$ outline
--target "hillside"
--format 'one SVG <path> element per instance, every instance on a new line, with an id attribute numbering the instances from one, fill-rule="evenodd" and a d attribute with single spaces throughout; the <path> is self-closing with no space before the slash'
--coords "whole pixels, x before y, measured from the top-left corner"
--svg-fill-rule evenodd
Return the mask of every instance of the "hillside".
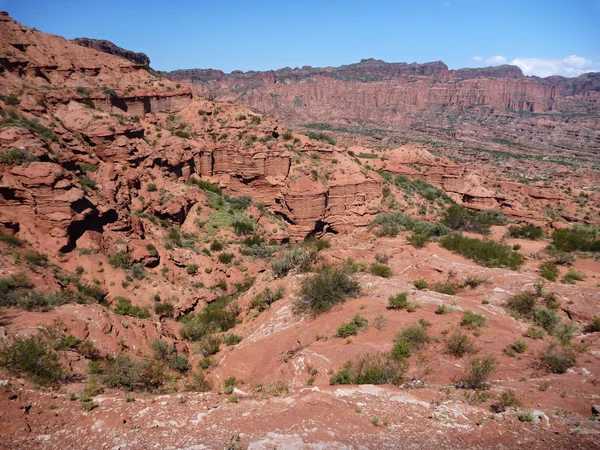
<path id="1" fill-rule="evenodd" d="M 74 42 L 27 27 L 0 14 L 0 377 L 0 448 L 249 448 L 468 447 L 592 448 L 600 431 L 597 375 L 600 371 L 600 325 L 597 310 L 600 287 L 600 197 L 597 171 L 586 161 L 568 168 L 556 162 L 574 161 L 570 154 L 518 164 L 516 179 L 509 160 L 464 162 L 444 155 L 440 146 L 414 139 L 385 146 L 372 145 L 371 137 L 326 129 L 306 129 L 257 111 L 251 97 L 207 98 L 207 85 L 230 90 L 231 76 L 209 73 L 215 80 L 200 84 L 162 78 L 124 49 Z M 305 68 L 317 85 L 403 83 L 412 76 L 423 87 L 438 75 L 442 86 L 474 82 L 493 87 L 496 75 L 532 88 L 543 101 L 544 89 L 558 90 L 561 80 L 532 81 L 510 67 L 474 72 L 449 71 L 442 63 L 389 65 L 368 61 L 342 70 Z M 580 96 L 592 105 L 596 94 L 571 80 L 561 106 Z M 292 69 L 277 89 L 304 89 L 304 75 Z M 366 64 L 381 80 L 356 81 Z M 596 141 L 583 133 L 569 142 L 589 143 L 591 155 Z M 502 141 L 488 143 L 494 152 L 508 145 Z"/>

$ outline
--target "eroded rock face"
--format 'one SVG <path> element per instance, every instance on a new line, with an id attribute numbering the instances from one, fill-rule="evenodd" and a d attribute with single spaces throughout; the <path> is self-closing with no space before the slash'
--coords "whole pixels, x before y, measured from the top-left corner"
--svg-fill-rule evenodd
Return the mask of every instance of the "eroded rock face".
<path id="1" fill-rule="evenodd" d="M 118 46 L 111 42 L 106 40 L 102 40 L 86 38 L 77 38 L 73 40 L 76 44 L 121 57 L 136 64 L 148 67 L 150 66 L 150 58 L 144 53 L 131 51 Z"/>
<path id="2" fill-rule="evenodd" d="M 166 74 L 170 79 L 186 83 L 202 95 L 220 100 L 248 104 L 265 114 L 271 114 L 289 123 L 325 123 L 343 127 L 350 125 L 364 126 L 365 121 L 372 121 L 380 127 L 447 138 L 501 138 L 526 143 L 534 143 L 554 150 L 600 148 L 600 126 L 597 119 L 589 119 L 585 116 L 599 111 L 599 74 L 586 74 L 576 78 L 550 77 L 546 79 L 524 76 L 518 67 L 506 65 L 485 68 L 450 70 L 441 62 L 421 64 L 389 63 L 373 60 L 364 60 L 359 63 L 335 68 L 318 68 L 284 69 L 266 72 L 233 72 L 229 74 L 212 70 L 180 70 Z"/>

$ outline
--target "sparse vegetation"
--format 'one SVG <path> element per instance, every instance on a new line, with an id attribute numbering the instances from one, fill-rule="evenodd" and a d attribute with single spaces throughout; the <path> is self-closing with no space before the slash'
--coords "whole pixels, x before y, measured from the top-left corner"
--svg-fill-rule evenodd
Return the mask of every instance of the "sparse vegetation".
<path id="1" fill-rule="evenodd" d="M 474 358 L 469 361 L 467 371 L 459 383 L 457 387 L 472 389 L 484 390 L 489 388 L 490 384 L 488 380 L 489 377 L 497 365 L 497 361 L 495 357 L 491 356 L 486 356 L 479 358 Z"/>
<path id="2" fill-rule="evenodd" d="M 445 248 L 460 254 L 481 264 L 487 267 L 506 267 L 517 271 L 523 263 L 523 257 L 518 253 L 512 250 L 511 247 L 491 241 L 465 237 L 461 234 L 452 234 L 444 237 L 440 239 L 440 245 Z"/>
<path id="3" fill-rule="evenodd" d="M 41 385 L 51 385 L 59 383 L 64 376 L 64 372 L 58 360 L 58 354 L 48 346 L 48 343 L 39 335 L 23 338 L 19 338 L 9 345 L 0 350 L 0 366 L 8 368 L 12 371 L 22 374 L 35 383 Z"/>
<path id="4" fill-rule="evenodd" d="M 359 284 L 343 269 L 324 264 L 320 267 L 317 273 L 306 278 L 302 282 L 300 293 L 300 298 L 295 304 L 296 311 L 305 312 L 309 312 L 314 315 L 318 315 L 326 312 L 336 305 L 345 302 L 346 298 L 357 294 L 360 290 Z"/>
<path id="5" fill-rule="evenodd" d="M 405 375 L 408 368 L 408 362 L 404 360 L 400 361 L 392 359 L 387 354 L 378 354 L 361 356 L 356 362 L 348 361 L 341 370 L 330 377 L 330 385 L 359 384 L 393 384 L 398 385 L 402 384 Z"/>
<path id="6" fill-rule="evenodd" d="M 467 335 L 457 331 L 455 331 L 446 342 L 447 352 L 458 358 L 462 357 L 467 354 L 473 354 L 477 352 L 477 348 L 475 345 Z"/>

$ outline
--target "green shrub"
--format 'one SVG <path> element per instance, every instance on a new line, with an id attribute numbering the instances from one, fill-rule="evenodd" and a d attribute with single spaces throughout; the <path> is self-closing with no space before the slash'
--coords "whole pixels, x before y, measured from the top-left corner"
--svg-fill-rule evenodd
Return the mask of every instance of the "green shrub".
<path id="1" fill-rule="evenodd" d="M 126 355 L 117 355 L 115 358 L 109 361 L 105 369 L 102 379 L 105 384 L 110 387 L 123 389 L 128 391 L 137 390 L 145 390 L 154 389 L 160 386 L 164 381 L 164 364 L 160 361 L 147 360 L 138 362 Z"/>
<path id="2" fill-rule="evenodd" d="M 76 88 L 76 92 L 81 95 L 85 97 L 89 97 L 92 92 L 90 89 L 85 87 L 80 86 Z"/>
<path id="3" fill-rule="evenodd" d="M 358 314 L 348 323 L 341 324 L 336 333 L 336 337 L 345 338 L 354 335 L 355 337 L 358 333 L 359 329 L 364 329 L 368 328 L 368 320 L 364 318 Z"/>
<path id="4" fill-rule="evenodd" d="M 46 266 L 48 262 L 48 256 L 45 254 L 35 251 L 30 251 L 25 254 L 25 259 L 32 264 L 36 266 Z"/>
<path id="5" fill-rule="evenodd" d="M 414 281 L 413 280 L 413 284 L 417 290 L 423 290 L 429 288 L 429 283 L 426 281 L 422 279 L 418 279 Z"/>
<path id="6" fill-rule="evenodd" d="M 600 318 L 596 317 L 598 318 L 594 318 L 592 322 L 585 327 L 584 330 L 587 333 L 600 332 Z"/>
<path id="7" fill-rule="evenodd" d="M 0 164 L 18 165 L 22 165 L 27 164 L 31 162 L 37 161 L 36 157 L 26 149 L 13 147 L 11 150 L 0 152 Z"/>
<path id="8" fill-rule="evenodd" d="M 563 277 L 561 280 L 562 283 L 569 284 L 575 284 L 575 281 L 582 281 L 585 279 L 585 275 L 571 268 L 569 268 L 568 272 Z"/>
<path id="9" fill-rule="evenodd" d="M 539 355 L 539 364 L 542 369 L 550 373 L 561 374 L 565 373 L 568 369 L 576 364 L 576 355 L 572 350 L 566 347 L 561 347 L 554 344 L 549 344 Z"/>
<path id="10" fill-rule="evenodd" d="M 405 360 L 399 361 L 391 359 L 389 355 L 381 354 L 363 356 L 354 362 L 348 361 L 341 370 L 330 377 L 330 385 L 357 384 L 388 384 L 401 385 L 408 368 L 408 364 Z"/>
<path id="11" fill-rule="evenodd" d="M 394 341 L 396 343 L 405 341 L 410 343 L 412 351 L 418 351 L 427 343 L 431 341 L 432 337 L 427 334 L 426 327 L 420 323 L 416 323 L 416 324 L 406 327 L 402 330 L 396 334 Z"/>
<path id="12" fill-rule="evenodd" d="M 537 240 L 542 238 L 544 234 L 542 229 L 538 227 L 531 225 L 526 225 L 524 226 L 513 226 L 509 227 L 508 236 L 515 238 L 519 238 L 533 240 Z"/>
<path id="13" fill-rule="evenodd" d="M 492 241 L 487 241 L 466 237 L 461 234 L 453 234 L 441 238 L 440 241 L 441 246 L 447 249 L 460 254 L 481 264 L 487 267 L 505 267 L 516 270 L 523 264 L 523 257 L 506 245 L 496 243 Z"/>
<path id="14" fill-rule="evenodd" d="M 135 279 L 139 280 L 143 280 L 146 276 L 144 266 L 141 264 L 133 264 L 131 269 L 132 271 L 132 275 Z"/>
<path id="15" fill-rule="evenodd" d="M 472 354 L 477 352 L 477 348 L 467 335 L 456 331 L 449 338 L 446 343 L 446 348 L 448 353 L 456 357 L 462 357 L 466 354 Z"/>
<path id="16" fill-rule="evenodd" d="M 280 299 L 283 298 L 285 291 L 282 287 L 277 287 L 274 291 L 267 287 L 261 294 L 257 294 L 252 301 L 250 306 L 259 310 L 259 311 L 263 311 L 268 308 L 271 304 Z"/>
<path id="17" fill-rule="evenodd" d="M 146 189 L 147 192 L 154 192 L 158 190 L 157 185 L 153 183 L 149 183 Z"/>
<path id="18" fill-rule="evenodd" d="M 168 367 L 173 370 L 182 373 L 189 371 L 190 367 L 188 359 L 185 355 L 181 355 L 174 353 L 168 361 Z"/>
<path id="19" fill-rule="evenodd" d="M 529 318 L 533 317 L 533 314 L 536 303 L 536 296 L 531 293 L 521 293 L 513 296 L 509 299 L 505 306 L 519 317 L 525 318 Z"/>
<path id="20" fill-rule="evenodd" d="M 463 290 L 463 285 L 457 282 L 450 280 L 443 282 L 437 282 L 431 285 L 431 289 L 436 292 L 441 293 L 447 295 L 455 295 Z"/>
<path id="21" fill-rule="evenodd" d="M 550 332 L 560 323 L 560 318 L 556 314 L 555 310 L 550 309 L 543 307 L 537 307 L 534 309 L 533 318 L 535 323 L 545 329 L 546 331 Z"/>
<path id="22" fill-rule="evenodd" d="M 119 251 L 112 255 L 108 255 L 108 259 L 109 263 L 112 267 L 119 268 L 129 269 L 132 265 L 131 259 L 131 255 L 126 252 Z"/>
<path id="23" fill-rule="evenodd" d="M 530 326 L 525 333 L 525 336 L 530 338 L 533 339 L 543 339 L 544 337 L 544 331 L 540 328 L 532 326 Z"/>
<path id="24" fill-rule="evenodd" d="M 594 229 L 588 229 L 581 227 L 570 229 L 563 229 L 555 230 L 552 236 L 552 246 L 559 250 L 568 252 L 579 251 L 600 252 L 600 240 L 598 231 Z"/>
<path id="25" fill-rule="evenodd" d="M 219 261 L 224 264 L 229 264 L 234 259 L 234 255 L 231 253 L 220 253 L 218 256 Z"/>
<path id="26" fill-rule="evenodd" d="M 569 265 L 573 263 L 575 258 L 571 253 L 556 249 L 554 246 L 550 245 L 544 250 L 552 259 L 555 264 L 562 265 Z"/>
<path id="27" fill-rule="evenodd" d="M 193 275 L 197 273 L 198 269 L 198 265 L 196 264 L 191 264 L 186 267 L 186 273 L 190 275 Z"/>
<path id="28" fill-rule="evenodd" d="M 317 274 L 307 277 L 302 282 L 300 292 L 300 298 L 295 304 L 295 310 L 302 312 L 309 312 L 314 315 L 318 315 L 329 311 L 333 306 L 345 302 L 346 298 L 357 294 L 360 290 L 359 284 L 344 270 L 328 265 L 322 265 Z"/>
<path id="29" fill-rule="evenodd" d="M 237 221 L 233 221 L 231 225 L 235 233 L 239 236 L 243 236 L 251 234 L 254 232 L 254 224 L 248 221 L 242 220 L 235 220 Z"/>
<path id="30" fill-rule="evenodd" d="M 390 278 L 392 275 L 392 271 L 390 267 L 386 265 L 382 264 L 374 263 L 369 267 L 369 272 L 374 275 L 377 276 L 385 278 Z"/>
<path id="31" fill-rule="evenodd" d="M 460 325 L 466 327 L 475 328 L 479 326 L 485 326 L 486 322 L 487 322 L 487 318 L 483 316 L 473 312 L 467 309 L 463 314 Z"/>
<path id="32" fill-rule="evenodd" d="M 216 240 L 215 240 L 211 243 L 210 248 L 210 250 L 213 251 L 217 252 L 222 250 L 223 248 L 223 244 Z"/>
<path id="33" fill-rule="evenodd" d="M 469 362 L 466 374 L 461 380 L 458 385 L 458 387 L 472 389 L 488 389 L 489 385 L 488 378 L 494 370 L 497 364 L 496 358 L 491 356 L 485 356 L 481 358 L 472 358 Z"/>
<path id="34" fill-rule="evenodd" d="M 346 338 L 350 336 L 356 336 L 358 333 L 358 327 L 355 323 L 351 322 L 347 323 L 345 323 L 339 326 L 336 333 L 336 337 L 342 338 Z"/>
<path id="35" fill-rule="evenodd" d="M 280 256 L 272 261 L 271 266 L 272 269 L 276 278 L 280 278 L 286 275 L 290 271 L 295 268 L 297 268 L 301 271 L 309 270 L 308 269 L 316 257 L 316 253 L 311 252 L 299 247 L 294 247 L 292 249 L 282 252 Z"/>
<path id="36" fill-rule="evenodd" d="M 13 246 L 18 247 L 23 245 L 23 241 L 16 236 L 11 234 L 0 231 L 0 241 L 1 241 L 11 246 Z"/>
<path id="37" fill-rule="evenodd" d="M 63 370 L 58 361 L 58 356 L 40 336 L 38 335 L 25 338 L 20 338 L 0 351 L 0 366 L 5 367 L 14 372 L 22 374 L 36 384 L 45 385 L 53 385 L 59 383 L 63 376 Z"/>
<path id="38" fill-rule="evenodd" d="M 436 309 L 435 314 L 442 315 L 443 315 L 454 312 L 454 309 L 444 304 L 439 304 Z"/>
<path id="39" fill-rule="evenodd" d="M 559 271 L 555 263 L 549 262 L 543 262 L 539 267 L 540 276 L 550 281 L 556 281 L 559 275 Z"/>
<path id="40" fill-rule="evenodd" d="M 308 132 L 307 136 L 311 139 L 323 142 L 332 145 L 336 145 L 336 142 L 334 138 L 329 135 L 325 133 L 321 132 L 314 132 L 310 131 L 312 132 Z"/>
<path id="41" fill-rule="evenodd" d="M 216 186 L 209 182 L 199 179 L 194 178 L 190 178 L 186 183 L 190 185 L 194 185 L 201 189 L 205 191 L 216 193 L 216 194 L 220 195 L 222 194 L 222 190 L 220 187 Z"/>
<path id="42" fill-rule="evenodd" d="M 203 372 L 193 373 L 190 377 L 186 383 L 186 390 L 194 392 L 209 392 L 212 388 L 212 382 L 206 378 Z"/>
<path id="43" fill-rule="evenodd" d="M 96 189 L 96 182 L 87 175 L 85 175 L 80 178 L 79 182 L 81 186 L 85 188 L 86 187 L 91 189 L 94 190 Z"/>
<path id="44" fill-rule="evenodd" d="M 427 244 L 429 241 L 429 237 L 424 235 L 415 233 L 414 232 L 407 238 L 407 242 L 417 248 L 424 248 Z"/>
<path id="45" fill-rule="evenodd" d="M 233 346 L 238 344 L 242 339 L 241 337 L 237 335 L 232 333 L 227 333 L 223 338 L 223 343 L 229 346 Z"/>
<path id="46" fill-rule="evenodd" d="M 394 296 L 390 296 L 388 302 L 389 302 L 388 309 L 398 310 L 403 309 L 405 309 L 408 305 L 408 294 L 407 292 L 404 292 L 397 294 Z"/>
<path id="47" fill-rule="evenodd" d="M 217 335 L 208 334 L 203 337 L 198 344 L 198 351 L 205 357 L 211 356 L 219 352 L 220 350 L 221 339 Z"/>
<path id="48" fill-rule="evenodd" d="M 513 357 L 517 354 L 521 354 L 525 352 L 526 351 L 528 347 L 526 343 L 526 342 L 521 339 L 517 339 L 514 343 L 509 345 L 504 349 L 504 353 L 509 356 Z"/>
<path id="49" fill-rule="evenodd" d="M 126 298 L 117 296 L 119 297 L 115 297 L 117 304 L 113 310 L 114 314 L 131 316 L 141 318 L 150 318 L 150 315 L 148 311 L 144 309 L 137 306 L 133 306 L 130 300 Z"/>
<path id="50" fill-rule="evenodd" d="M 449 207 L 442 216 L 442 223 L 453 230 L 459 230 L 485 234 L 489 233 L 489 230 L 492 225 L 503 225 L 507 223 L 507 219 L 502 213 L 495 211 L 482 211 L 476 212 L 460 205 L 454 204 Z"/>
<path id="51" fill-rule="evenodd" d="M 172 317 L 174 309 L 174 305 L 168 302 L 159 302 L 154 305 L 154 311 L 158 316 Z"/>
<path id="52" fill-rule="evenodd" d="M 146 247 L 149 253 L 152 257 L 157 257 L 158 255 L 158 251 L 155 246 L 155 245 L 151 243 L 146 245 Z"/>
<path id="53" fill-rule="evenodd" d="M 398 212 L 387 212 L 378 214 L 376 218 L 370 224 L 370 228 L 376 228 L 375 235 L 380 237 L 383 236 L 395 237 L 400 231 L 407 230 L 412 231 L 416 234 L 426 236 L 429 238 L 434 238 L 448 234 L 450 229 L 444 225 L 439 223 L 433 224 L 416 219 Z"/>
<path id="54" fill-rule="evenodd" d="M 520 411 L 518 414 L 518 420 L 522 422 L 533 422 L 534 418 L 534 416 L 532 412 L 528 411 Z"/>

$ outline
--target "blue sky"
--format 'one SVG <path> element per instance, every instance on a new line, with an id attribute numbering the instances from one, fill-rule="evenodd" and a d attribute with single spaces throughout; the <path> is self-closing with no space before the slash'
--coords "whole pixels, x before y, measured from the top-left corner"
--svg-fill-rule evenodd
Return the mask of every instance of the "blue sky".
<path id="1" fill-rule="evenodd" d="M 371 57 L 391 62 L 422 62 L 442 60 L 451 68 L 472 67 L 510 63 L 518 64 L 527 74 L 542 76 L 553 74 L 574 76 L 587 71 L 600 71 L 600 0 L 372 0 L 368 1 L 260 0 L 167 1 L 149 0 L 0 0 L 0 10 L 6 10 L 15 19 L 30 27 L 69 38 L 86 37 L 107 39 L 125 48 L 146 53 L 151 57 L 153 68 L 164 70 L 199 67 L 225 70 L 263 70 L 306 65 L 320 66 L 348 64 Z"/>

